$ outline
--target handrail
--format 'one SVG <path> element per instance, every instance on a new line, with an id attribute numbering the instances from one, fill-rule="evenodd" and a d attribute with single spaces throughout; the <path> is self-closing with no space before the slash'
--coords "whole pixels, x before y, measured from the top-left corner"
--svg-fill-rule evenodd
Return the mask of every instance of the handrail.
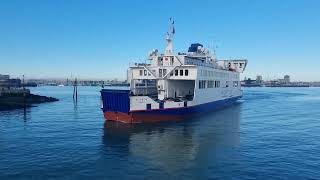
<path id="1" fill-rule="evenodd" d="M 179 56 L 173 56 L 176 57 L 179 62 L 180 62 L 180 66 L 183 65 L 183 64 L 178 57 Z"/>
<path id="2" fill-rule="evenodd" d="M 178 66 L 176 66 L 164 76 L 162 77 L 165 78 L 178 67 L 182 66 L 180 65 Z"/>
<path id="3" fill-rule="evenodd" d="M 177 65 L 170 71 L 164 76 L 163 77 L 163 78 L 167 78 L 168 75 L 172 72 L 178 67 L 182 66 L 183 64 L 178 57 L 179 56 L 173 56 L 176 57 L 177 60 L 179 61 L 180 65 Z"/>
<path id="4" fill-rule="evenodd" d="M 157 77 L 149 68 L 146 67 L 148 66 L 143 66 L 154 78 L 158 78 Z"/>

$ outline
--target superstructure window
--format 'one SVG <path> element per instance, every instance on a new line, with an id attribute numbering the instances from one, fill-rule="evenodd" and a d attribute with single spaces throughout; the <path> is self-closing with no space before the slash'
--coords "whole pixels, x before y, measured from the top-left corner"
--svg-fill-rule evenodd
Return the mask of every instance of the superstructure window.
<path id="1" fill-rule="evenodd" d="M 214 81 L 208 81 L 207 84 L 207 88 L 213 88 L 214 86 Z"/>
<path id="2" fill-rule="evenodd" d="M 175 70 L 175 76 L 178 76 L 178 70 Z"/>
<path id="3" fill-rule="evenodd" d="M 164 77 L 167 73 L 167 69 L 163 69 L 163 75 Z"/>
<path id="4" fill-rule="evenodd" d="M 180 70 L 180 76 L 183 76 L 183 70 Z"/>
<path id="5" fill-rule="evenodd" d="M 159 77 L 162 77 L 162 69 L 159 69 Z"/>
<path id="6" fill-rule="evenodd" d="M 206 81 L 204 80 L 200 80 L 199 83 L 199 89 L 203 89 L 206 88 Z"/>
<path id="7" fill-rule="evenodd" d="M 170 64 L 173 65 L 174 64 L 174 60 L 173 56 L 170 60 Z"/>
<path id="8" fill-rule="evenodd" d="M 147 74 L 147 70 L 144 70 L 144 76 L 148 75 Z"/>
<path id="9" fill-rule="evenodd" d="M 185 72 L 185 76 L 188 76 L 188 70 L 186 68 Z"/>
<path id="10" fill-rule="evenodd" d="M 144 75 L 143 74 L 143 70 L 140 70 L 140 76 Z"/>
<path id="11" fill-rule="evenodd" d="M 158 65 L 161 66 L 163 65 L 163 58 L 159 57 L 158 60 Z"/>
<path id="12" fill-rule="evenodd" d="M 219 88 L 220 86 L 220 81 L 215 81 L 215 88 Z"/>
<path id="13" fill-rule="evenodd" d="M 225 87 L 229 87 L 229 82 L 227 80 L 226 83 Z"/>

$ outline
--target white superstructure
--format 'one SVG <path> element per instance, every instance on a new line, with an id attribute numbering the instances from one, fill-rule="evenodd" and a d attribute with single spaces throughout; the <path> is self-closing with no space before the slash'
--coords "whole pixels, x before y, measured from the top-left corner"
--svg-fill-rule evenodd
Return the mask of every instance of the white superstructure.
<path id="1" fill-rule="evenodd" d="M 148 104 L 147 108 L 154 110 L 159 109 L 189 107 L 242 96 L 240 84 L 240 75 L 245 69 L 248 61 L 244 59 L 238 60 L 218 60 L 215 55 L 215 52 L 211 53 L 199 43 L 193 44 L 189 48 L 187 53 L 180 53 L 174 54 L 173 49 L 173 37 L 175 33 L 174 22 L 170 20 L 170 27 L 166 36 L 167 46 L 164 53 L 160 54 L 157 50 L 152 50 L 148 57 L 149 63 L 137 63 L 129 67 L 127 80 L 130 84 L 131 95 L 130 96 L 130 111 L 146 110 L 146 105 Z"/>

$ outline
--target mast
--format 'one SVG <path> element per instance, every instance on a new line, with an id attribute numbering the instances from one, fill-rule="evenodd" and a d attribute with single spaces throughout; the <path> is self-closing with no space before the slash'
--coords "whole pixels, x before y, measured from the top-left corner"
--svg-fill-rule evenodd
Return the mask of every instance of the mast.
<path id="1" fill-rule="evenodd" d="M 172 55 L 173 51 L 173 37 L 175 33 L 174 22 L 171 17 L 169 21 L 170 22 L 169 29 L 170 30 L 166 33 L 166 37 L 167 45 L 165 51 L 165 55 Z"/>

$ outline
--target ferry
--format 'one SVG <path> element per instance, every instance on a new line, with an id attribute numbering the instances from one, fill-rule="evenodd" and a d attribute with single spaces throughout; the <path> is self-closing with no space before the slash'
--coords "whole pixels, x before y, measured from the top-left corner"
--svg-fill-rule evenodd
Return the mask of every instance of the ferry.
<path id="1" fill-rule="evenodd" d="M 130 65 L 127 71 L 127 82 L 131 84 L 127 90 L 111 89 L 101 89 L 102 108 L 105 119 L 115 121 L 126 123 L 144 123 L 187 119 L 195 115 L 213 111 L 232 104 L 242 97 L 243 93 L 241 89 L 240 74 L 245 70 L 247 63 L 247 59 L 217 59 L 214 48 L 211 52 L 201 44 L 197 43 L 191 44 L 187 52 L 174 54 L 173 49 L 173 39 L 175 32 L 174 21 L 170 19 L 169 29 L 166 35 L 166 45 L 165 52 L 161 53 L 156 49 L 152 50 L 147 57 L 149 63 L 137 63 Z"/>

